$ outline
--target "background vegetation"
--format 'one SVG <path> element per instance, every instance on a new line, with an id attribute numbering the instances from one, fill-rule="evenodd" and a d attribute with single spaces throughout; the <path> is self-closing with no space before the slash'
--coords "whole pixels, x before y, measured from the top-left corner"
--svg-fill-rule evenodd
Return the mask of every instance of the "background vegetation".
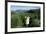
<path id="1" fill-rule="evenodd" d="M 25 19 L 26 21 L 25 16 L 30 16 L 30 19 L 28 27 L 40 27 L 40 9 L 36 9 L 38 10 L 27 10 L 29 11 L 25 10 L 21 10 L 11 11 L 11 28 L 15 28 L 22 27 L 26 27 L 25 21 L 26 23 Z"/>

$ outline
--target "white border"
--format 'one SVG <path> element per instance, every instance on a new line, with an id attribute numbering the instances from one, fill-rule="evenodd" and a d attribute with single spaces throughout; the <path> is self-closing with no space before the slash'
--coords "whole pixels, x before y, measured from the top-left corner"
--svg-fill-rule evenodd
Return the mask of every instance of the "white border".
<path id="1" fill-rule="evenodd" d="M 9 32 L 13 32 L 24 31 L 30 31 L 39 30 L 43 30 L 43 4 L 33 4 L 29 3 L 31 4 L 25 3 L 16 3 L 8 2 L 8 7 L 7 5 L 8 14 L 7 12 L 8 16 L 7 14 L 8 18 L 8 22 L 7 25 L 8 23 L 7 28 L 8 26 L 7 31 Z M 40 12 L 41 11 L 40 13 L 41 17 L 41 27 L 37 27 L 36 29 L 36 27 L 30 28 L 11 28 L 11 11 L 10 7 L 11 5 L 15 5 L 24 6 L 37 6 L 41 8 Z"/>

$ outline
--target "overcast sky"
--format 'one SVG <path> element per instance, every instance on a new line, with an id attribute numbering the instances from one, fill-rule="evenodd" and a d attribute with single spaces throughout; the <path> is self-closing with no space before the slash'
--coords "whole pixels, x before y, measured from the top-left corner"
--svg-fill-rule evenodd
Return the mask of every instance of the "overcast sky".
<path id="1" fill-rule="evenodd" d="M 39 7 L 33 6 L 18 6 L 12 5 L 11 8 L 12 11 L 21 10 L 30 10 L 35 9 L 39 9 Z"/>

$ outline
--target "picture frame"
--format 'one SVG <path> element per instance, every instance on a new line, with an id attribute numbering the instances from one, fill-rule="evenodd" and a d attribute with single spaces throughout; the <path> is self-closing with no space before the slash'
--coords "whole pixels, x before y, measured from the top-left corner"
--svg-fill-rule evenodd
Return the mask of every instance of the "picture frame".
<path id="1" fill-rule="evenodd" d="M 33 2 L 21 1 L 5 1 L 5 33 L 20 33 L 33 32 L 43 32 L 45 29 L 45 3 L 43 2 Z M 30 27 L 22 28 L 24 27 L 20 28 L 21 27 L 17 28 L 9 28 L 12 26 L 10 25 L 11 21 L 10 23 L 11 17 L 10 19 L 11 15 L 10 12 L 11 14 L 10 10 L 11 10 L 10 6 L 13 5 L 15 6 L 16 4 L 18 8 L 18 6 L 21 8 L 23 6 L 28 6 L 26 7 L 31 6 L 34 6 L 38 8 L 39 6 L 40 8 L 41 13 L 40 11 L 41 14 L 39 15 L 43 16 L 41 18 L 41 25 L 39 29 L 38 27 L 36 28 L 37 27 L 31 28 Z M 24 9 L 27 10 L 26 8 Z M 31 7 L 31 9 L 32 9 L 32 8 Z M 19 9 L 19 10 L 20 10 L 21 9 Z M 9 16 L 10 16 L 10 17 L 9 18 Z M 41 29 L 40 30 L 40 28 L 41 28 Z M 21 6 L 21 7 L 20 7 L 20 6 Z"/>

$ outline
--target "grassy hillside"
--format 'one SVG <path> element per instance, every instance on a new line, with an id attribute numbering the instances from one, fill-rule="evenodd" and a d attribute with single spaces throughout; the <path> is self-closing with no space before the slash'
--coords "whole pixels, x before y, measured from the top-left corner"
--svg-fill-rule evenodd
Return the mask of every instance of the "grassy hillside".
<path id="1" fill-rule="evenodd" d="M 39 27 L 40 25 L 40 10 L 33 10 L 32 13 L 30 9 L 29 11 L 26 12 L 22 11 L 23 12 L 19 11 L 21 12 L 15 11 L 11 11 L 11 27 L 13 28 L 22 27 L 26 27 L 25 21 L 26 23 L 25 19 L 26 21 L 25 16 L 30 16 L 30 19 L 28 27 Z"/>

